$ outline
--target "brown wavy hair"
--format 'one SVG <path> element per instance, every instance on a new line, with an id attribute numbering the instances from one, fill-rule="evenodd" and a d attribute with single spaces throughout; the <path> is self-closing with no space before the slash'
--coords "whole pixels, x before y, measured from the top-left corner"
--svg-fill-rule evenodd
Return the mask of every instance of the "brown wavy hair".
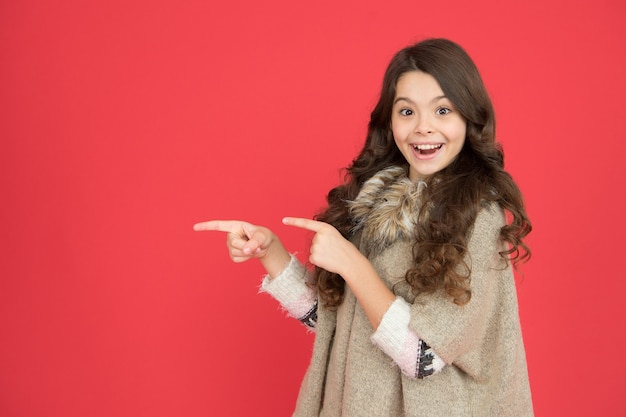
<path id="1" fill-rule="evenodd" d="M 531 230 L 531 224 L 525 211 L 522 194 L 510 175 L 504 169 L 504 155 L 501 147 L 495 139 L 495 116 L 492 104 L 477 68 L 467 53 L 457 43 L 444 39 L 428 39 L 401 50 L 392 59 L 385 73 L 380 97 L 371 115 L 364 147 L 346 170 L 344 183 L 330 190 L 327 196 L 328 207 L 315 218 L 333 225 L 344 237 L 349 238 L 354 225 L 345 202 L 355 199 L 363 183 L 379 171 L 393 165 L 409 166 L 395 143 L 391 128 L 391 116 L 397 81 L 405 72 L 421 71 L 434 76 L 444 93 L 467 122 L 465 143 L 458 156 L 445 168 L 426 179 L 427 184 L 422 195 L 426 204 L 416 217 L 415 243 L 413 249 L 414 265 L 407 272 L 405 278 L 416 294 L 444 290 L 455 303 L 461 305 L 467 303 L 471 297 L 469 268 L 464 261 L 470 232 L 478 213 L 486 203 L 495 202 L 506 211 L 508 222 L 500 231 L 500 238 L 509 245 L 499 255 L 514 265 L 530 258 L 530 251 L 523 239 Z M 316 267 L 316 283 L 322 304 L 327 308 L 334 309 L 343 301 L 345 283 L 341 276 Z"/>

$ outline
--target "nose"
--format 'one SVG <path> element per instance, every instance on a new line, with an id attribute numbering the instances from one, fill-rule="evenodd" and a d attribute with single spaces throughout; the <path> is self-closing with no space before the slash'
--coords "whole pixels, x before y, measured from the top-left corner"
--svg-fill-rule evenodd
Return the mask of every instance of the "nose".
<path id="1" fill-rule="evenodd" d="M 430 118 L 425 115 L 421 115 L 417 120 L 414 130 L 416 134 L 425 135 L 429 135 L 433 133 L 434 132 L 434 128 L 432 125 Z"/>

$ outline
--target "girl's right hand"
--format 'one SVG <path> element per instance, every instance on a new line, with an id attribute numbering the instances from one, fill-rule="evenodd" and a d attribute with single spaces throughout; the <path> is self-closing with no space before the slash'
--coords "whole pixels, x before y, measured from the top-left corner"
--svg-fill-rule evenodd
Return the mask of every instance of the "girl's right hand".
<path id="1" fill-rule="evenodd" d="M 274 239 L 274 235 L 269 229 L 242 221 L 228 220 L 230 221 L 218 220 L 214 220 L 195 224 L 193 227 L 195 231 L 219 231 L 227 233 L 227 245 L 231 259 L 235 262 L 243 262 L 253 258 L 262 258 L 267 255 L 267 251 Z"/>
<path id="2" fill-rule="evenodd" d="M 251 224 L 243 221 L 231 220 L 214 220 L 195 224 L 193 227 L 195 231 L 219 231 L 227 233 L 227 245 L 230 257 L 233 261 L 238 263 L 246 261 L 253 258 L 259 259 L 264 267 L 272 278 L 276 277 L 287 265 L 292 257 L 286 250 L 276 235 L 270 230 L 264 227 Z"/>

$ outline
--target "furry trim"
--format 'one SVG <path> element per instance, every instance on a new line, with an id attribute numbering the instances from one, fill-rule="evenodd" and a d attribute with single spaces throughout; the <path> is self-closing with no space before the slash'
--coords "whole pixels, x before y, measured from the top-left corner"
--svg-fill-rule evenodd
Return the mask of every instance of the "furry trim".
<path id="1" fill-rule="evenodd" d="M 416 217 L 421 205 L 420 196 L 422 190 L 426 183 L 422 181 L 413 182 L 408 178 L 404 167 L 392 166 L 377 173 L 364 183 L 355 200 L 348 202 L 349 211 L 355 223 L 352 232 L 355 234 L 361 230 L 361 244 L 370 250 L 379 251 L 387 247 L 397 240 L 408 240 L 412 238 Z"/>

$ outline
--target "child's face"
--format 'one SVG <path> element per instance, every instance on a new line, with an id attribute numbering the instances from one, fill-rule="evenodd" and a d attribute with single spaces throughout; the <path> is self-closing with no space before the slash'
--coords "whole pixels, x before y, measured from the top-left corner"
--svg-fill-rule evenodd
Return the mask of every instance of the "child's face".
<path id="1" fill-rule="evenodd" d="M 396 145 L 410 165 L 409 176 L 411 180 L 416 181 L 423 179 L 447 167 L 461 151 L 465 140 L 466 130 L 466 122 L 454 107 L 451 102 L 444 94 L 435 78 L 429 74 L 419 71 L 411 71 L 402 75 L 397 82 L 391 121 L 391 126 Z"/>

